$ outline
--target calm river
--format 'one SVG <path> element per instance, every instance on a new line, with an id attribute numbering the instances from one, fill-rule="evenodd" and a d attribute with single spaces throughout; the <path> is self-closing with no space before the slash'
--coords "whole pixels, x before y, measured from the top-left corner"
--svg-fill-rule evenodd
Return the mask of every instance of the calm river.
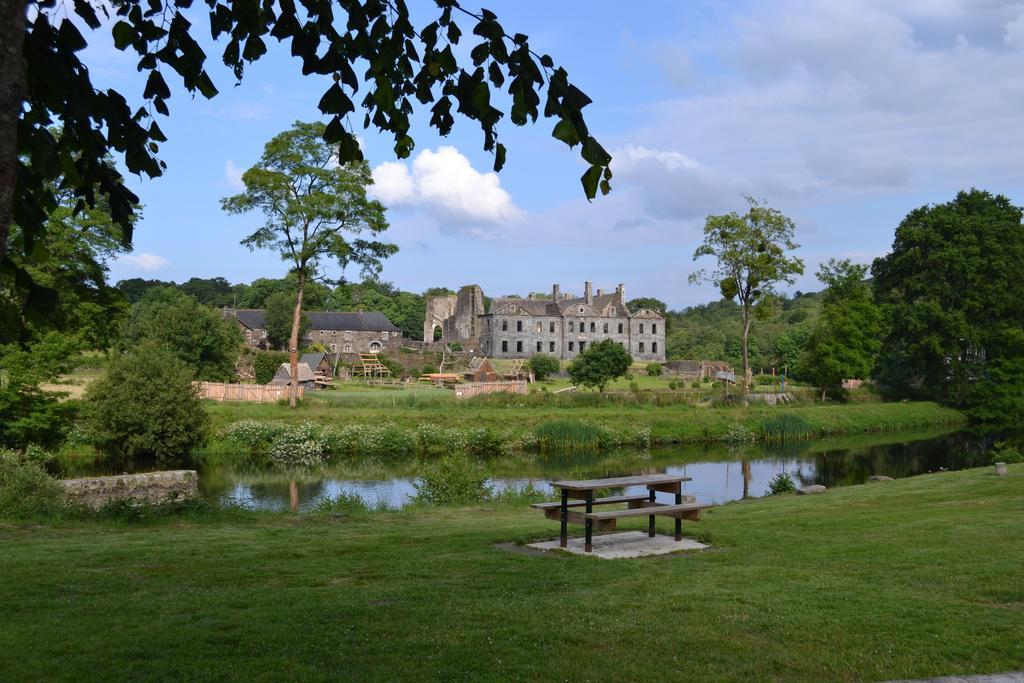
<path id="1" fill-rule="evenodd" d="M 788 472 L 799 485 L 820 484 L 831 487 L 864 483 L 870 475 L 885 475 L 897 478 L 937 471 L 977 467 L 988 463 L 987 447 L 991 445 L 992 437 L 966 432 L 943 433 L 925 432 L 828 439 L 783 446 L 749 446 L 737 448 L 722 444 L 660 448 L 643 451 L 628 450 L 567 458 L 552 458 L 521 453 L 483 462 L 493 487 L 497 489 L 529 483 L 545 491 L 551 479 L 603 477 L 645 473 L 683 474 L 692 478 L 683 489 L 701 502 L 717 503 L 765 495 L 770 481 L 780 472 Z M 362 469 L 324 469 L 298 475 L 293 486 L 291 477 L 262 470 L 244 471 L 212 467 L 200 470 L 200 485 L 203 495 L 222 504 L 236 504 L 255 509 L 288 509 L 293 493 L 297 489 L 299 510 L 345 493 L 360 495 L 370 506 L 402 507 L 416 494 L 418 463 L 412 462 L 387 468 L 369 467 Z"/>

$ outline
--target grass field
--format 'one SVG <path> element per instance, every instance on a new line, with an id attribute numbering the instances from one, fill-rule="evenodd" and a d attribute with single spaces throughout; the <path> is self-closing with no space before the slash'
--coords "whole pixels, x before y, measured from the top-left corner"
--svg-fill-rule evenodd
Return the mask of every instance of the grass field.
<path id="1" fill-rule="evenodd" d="M 112 521 L 54 525 L 0 523 L 0 644 L 0 669 L 7 680 L 519 680 L 879 680 L 1010 670 L 1024 662 L 1024 542 L 1024 465 L 1013 465 L 1007 478 L 997 478 L 986 468 L 832 490 L 821 496 L 775 498 L 723 505 L 684 530 L 714 546 L 701 553 L 623 561 L 507 552 L 495 544 L 551 538 L 556 525 L 522 508 L 427 509 L 353 516 L 234 513 L 201 513 L 134 524 Z"/>

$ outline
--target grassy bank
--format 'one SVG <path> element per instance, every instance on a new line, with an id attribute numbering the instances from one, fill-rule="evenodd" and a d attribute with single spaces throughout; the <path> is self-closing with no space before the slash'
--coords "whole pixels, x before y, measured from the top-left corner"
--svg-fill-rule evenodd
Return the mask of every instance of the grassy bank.
<path id="1" fill-rule="evenodd" d="M 714 552 L 628 561 L 527 555 L 497 549 L 495 543 L 552 537 L 555 525 L 526 510 L 508 507 L 404 512 L 358 516 L 234 514 L 164 520 L 141 526 L 115 522 L 59 527 L 0 524 L 0 601 L 6 608 L 0 627 L 0 669 L 12 680 L 64 679 L 487 680 L 503 679 L 714 680 L 887 680 L 1015 669 L 1024 658 L 1024 590 L 1019 581 L 1024 554 L 1018 531 L 1024 516 L 1024 465 L 1014 465 L 1008 478 L 995 478 L 987 468 L 835 490 L 818 497 L 786 497 L 725 505 L 684 529 L 713 545 Z"/>
<path id="2" fill-rule="evenodd" d="M 636 445 L 696 443 L 723 440 L 769 440 L 771 425 L 779 421 L 798 425 L 793 434 L 797 439 L 856 434 L 895 432 L 942 426 L 965 425 L 965 417 L 957 411 L 927 402 L 774 406 L 698 407 L 684 404 L 658 405 L 594 395 L 568 401 L 558 397 L 493 398 L 460 402 L 410 396 L 381 405 L 373 401 L 361 402 L 327 396 L 309 399 L 296 411 L 280 405 L 206 403 L 218 431 L 242 420 L 278 421 L 292 424 L 306 422 L 335 427 L 357 426 L 411 433 L 427 424 L 452 430 L 490 430 L 510 448 L 534 443 L 552 423 L 586 423 L 604 430 L 616 445 Z"/>

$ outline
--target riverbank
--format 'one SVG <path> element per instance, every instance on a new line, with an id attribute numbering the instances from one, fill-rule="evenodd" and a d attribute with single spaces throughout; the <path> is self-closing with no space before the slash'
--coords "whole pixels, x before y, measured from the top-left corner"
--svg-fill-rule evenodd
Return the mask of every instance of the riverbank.
<path id="1" fill-rule="evenodd" d="M 831 490 L 822 496 L 773 498 L 723 505 L 684 530 L 714 548 L 702 553 L 623 562 L 506 552 L 495 544 L 551 538 L 557 526 L 520 505 L 370 514 L 284 514 L 225 512 L 156 519 L 148 523 L 90 522 L 58 526 L 0 523 L 0 601 L 7 607 L 0 628 L 0 669 L 16 680 L 147 678 L 252 680 L 266 678 L 385 680 L 564 678 L 630 680 L 880 680 L 1001 671 L 1017 667 L 1024 658 L 1024 592 L 1018 579 L 1024 551 L 1017 532 L 1024 515 L 1024 465 L 1013 465 L 1007 478 L 995 478 L 990 467 Z"/>
<path id="2" fill-rule="evenodd" d="M 719 442 L 723 441 L 739 445 L 752 442 L 784 442 L 845 435 L 900 432 L 940 427 L 953 428 L 966 424 L 966 417 L 960 412 L 930 402 L 701 407 L 683 404 L 657 405 L 592 397 L 574 401 L 539 401 L 532 396 L 453 402 L 416 398 L 383 406 L 327 397 L 308 400 L 295 411 L 281 405 L 204 403 L 214 421 L 216 435 L 203 457 L 260 455 L 272 450 L 275 439 L 295 440 L 287 432 L 302 429 L 302 439 L 315 439 L 327 462 L 364 456 L 389 459 L 457 451 L 486 456 L 504 451 L 557 449 L 578 450 Z"/>

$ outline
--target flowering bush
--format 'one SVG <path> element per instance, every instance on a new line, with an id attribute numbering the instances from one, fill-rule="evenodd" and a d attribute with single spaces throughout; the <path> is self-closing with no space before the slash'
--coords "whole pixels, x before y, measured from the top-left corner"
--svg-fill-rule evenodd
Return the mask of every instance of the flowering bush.
<path id="1" fill-rule="evenodd" d="M 276 437 L 270 446 L 267 455 L 276 466 L 284 468 L 313 467 L 322 463 L 324 448 L 320 433 L 316 426 L 310 423 L 303 424 L 287 428 Z"/>

